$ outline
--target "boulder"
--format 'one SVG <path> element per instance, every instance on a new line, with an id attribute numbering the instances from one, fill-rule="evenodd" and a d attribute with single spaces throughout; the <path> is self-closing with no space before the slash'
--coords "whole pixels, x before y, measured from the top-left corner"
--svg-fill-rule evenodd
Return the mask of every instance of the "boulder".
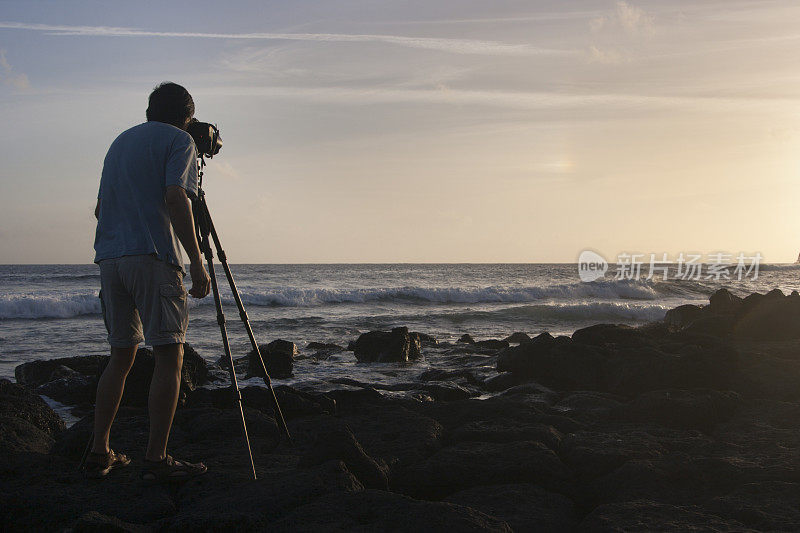
<path id="1" fill-rule="evenodd" d="M 564 390 L 587 389 L 597 390 L 602 388 L 604 384 L 606 356 L 596 347 L 572 341 L 567 337 L 555 339 L 545 333 L 534 338 L 531 342 L 508 348 L 500 353 L 497 364 L 497 371 L 509 371 L 523 378 L 531 378 L 548 387 Z"/>
<path id="2" fill-rule="evenodd" d="M 374 490 L 367 490 L 359 493 L 331 493 L 295 509 L 279 520 L 270 524 L 267 529 L 274 531 L 418 531 L 422 529 L 432 533 L 473 532 L 512 532 L 508 525 L 497 518 L 488 516 L 476 510 L 451 503 L 420 501 L 389 492 Z"/>
<path id="3" fill-rule="evenodd" d="M 680 331 L 685 334 L 692 335 L 702 335 L 723 338 L 728 336 L 731 332 L 734 325 L 732 316 L 728 315 L 724 315 L 704 314 L 699 317 L 686 326 Z"/>
<path id="4" fill-rule="evenodd" d="M 731 293 L 725 288 L 721 288 L 712 294 L 709 298 L 709 304 L 707 308 L 708 313 L 722 315 L 732 315 L 736 313 L 743 304 L 742 298 L 736 296 Z M 782 292 L 780 295 L 783 296 Z"/>
<path id="5" fill-rule="evenodd" d="M 481 383 L 473 370 L 463 369 L 447 370 L 438 368 L 434 368 L 422 372 L 418 377 L 419 381 L 427 382 L 430 381 L 443 381 L 465 383 L 476 385 Z"/>
<path id="6" fill-rule="evenodd" d="M 539 441 L 553 451 L 557 451 L 562 438 L 562 433 L 550 425 L 537 422 L 526 422 L 506 419 L 488 420 L 482 420 L 469 422 L 449 432 L 448 441 L 452 443 L 457 443 L 469 441 L 504 443 L 519 441 Z"/>
<path id="7" fill-rule="evenodd" d="M 207 383 L 209 379 L 209 371 L 208 366 L 205 361 L 189 343 L 185 343 L 184 348 L 183 365 L 181 371 L 182 386 L 188 391 L 193 391 L 198 387 Z"/>
<path id="8" fill-rule="evenodd" d="M 322 427 L 313 446 L 300 459 L 299 466 L 303 467 L 316 466 L 331 460 L 341 460 L 365 488 L 388 490 L 388 467 L 384 464 L 380 464 L 366 453 L 347 425 L 331 425 L 327 427 Z"/>
<path id="9" fill-rule="evenodd" d="M 145 407 L 148 403 L 149 390 L 155 363 L 153 352 L 147 348 L 139 348 L 132 368 L 127 377 L 121 405 Z M 180 395 L 179 400 L 181 404 L 185 403 L 187 394 L 195 390 L 198 386 L 206 383 L 208 375 L 208 370 L 205 362 L 191 346 L 185 345 L 183 365 L 181 371 Z M 104 363 L 107 364 L 108 358 L 104 358 Z"/>
<path id="10" fill-rule="evenodd" d="M 509 336 L 504 339 L 505 342 L 512 344 L 517 344 L 527 342 L 531 340 L 530 336 L 523 332 L 515 332 Z"/>
<path id="11" fill-rule="evenodd" d="M 73 371 L 72 375 L 66 376 L 46 382 L 35 389 L 36 393 L 45 396 L 63 404 L 72 406 L 92 404 L 95 399 L 97 382 L 97 378 L 94 376 L 83 375 Z"/>
<path id="12" fill-rule="evenodd" d="M 311 342 L 306 345 L 306 350 L 319 351 L 328 351 L 332 352 L 335 351 L 340 352 L 345 350 L 345 348 L 333 343 Z"/>
<path id="13" fill-rule="evenodd" d="M 684 328 L 699 318 L 702 313 L 702 308 L 696 305 L 690 304 L 685 304 L 669 310 L 665 313 L 664 322 L 670 331 L 677 331 Z"/>
<path id="14" fill-rule="evenodd" d="M 472 347 L 478 350 L 483 350 L 498 351 L 509 347 L 509 342 L 504 340 L 488 339 L 490 340 L 475 341 L 477 342 L 472 343 Z"/>
<path id="15" fill-rule="evenodd" d="M 467 441 L 442 449 L 422 462 L 414 464 L 400 471 L 392 483 L 396 489 L 416 498 L 429 499 L 438 499 L 475 486 L 520 483 L 534 483 L 543 487 L 557 490 L 562 489 L 570 473 L 556 454 L 541 442 L 533 441 L 522 441 L 503 443 L 490 443 L 474 441 Z"/>
<path id="16" fill-rule="evenodd" d="M 64 423 L 54 411 L 36 394 L 25 388 L 6 379 L 0 379 L 0 418 L 14 418 L 24 420 L 45 433 L 52 436 L 66 429 Z"/>
<path id="17" fill-rule="evenodd" d="M 481 386 L 488 392 L 500 392 L 521 384 L 525 381 L 522 377 L 510 372 L 504 372 L 486 379 Z"/>
<path id="18" fill-rule="evenodd" d="M 438 341 L 432 336 L 427 334 L 416 332 L 412 332 L 411 335 L 416 336 L 420 343 L 422 347 L 429 346 L 438 346 Z"/>
<path id="19" fill-rule="evenodd" d="M 641 332 L 636 328 L 627 325 L 619 324 L 597 324 L 575 331 L 572 336 L 572 340 L 579 343 L 591 345 L 599 345 L 623 343 L 640 340 L 644 337 Z"/>
<path id="20" fill-rule="evenodd" d="M 504 521 L 515 531 L 536 532 L 548 532 L 573 531 L 579 522 L 579 514 L 574 503 L 568 498 L 560 494 L 549 492 L 534 484 L 511 484 L 509 485 L 496 485 L 489 487 L 476 487 L 450 495 L 443 501 L 471 508 Z"/>
<path id="21" fill-rule="evenodd" d="M 259 350 L 265 366 L 271 378 L 282 379 L 292 376 L 294 357 L 299 353 L 295 344 L 291 342 L 279 339 L 273 341 L 268 344 L 259 344 Z M 258 377 L 263 377 L 264 373 L 263 368 L 255 350 L 251 350 L 246 356 L 248 364 L 245 378 Z"/>
<path id="22" fill-rule="evenodd" d="M 617 409 L 617 415 L 626 419 L 646 423 L 656 423 L 667 427 L 710 432 L 720 423 L 728 421 L 742 404 L 742 400 L 738 393 L 730 391 L 702 390 L 680 390 L 672 389 L 645 392 L 629 403 Z"/>
<path id="23" fill-rule="evenodd" d="M 359 362 L 407 362 L 421 358 L 422 349 L 420 342 L 415 336 L 410 335 L 407 327 L 393 328 L 390 332 L 374 331 L 360 335 L 354 345 L 354 354 Z"/>
<path id="24" fill-rule="evenodd" d="M 473 338 L 468 334 L 464 334 L 456 341 L 459 343 L 464 343 L 471 344 L 475 342 Z"/>
<path id="25" fill-rule="evenodd" d="M 436 401 L 449 401 L 460 400 L 476 396 L 480 394 L 476 389 L 459 385 L 454 383 L 442 382 L 444 383 L 427 383 L 418 387 L 418 390 L 423 391 Z"/>
<path id="26" fill-rule="evenodd" d="M 578 526 L 578 530 L 591 532 L 674 531 L 713 532 L 718 531 L 748 531 L 742 523 L 732 519 L 725 519 L 694 505 L 677 506 L 646 500 L 638 500 L 627 502 L 602 505 L 593 510 Z"/>
<path id="27" fill-rule="evenodd" d="M 775 290 L 761 297 L 750 301 L 745 300 L 732 331 L 733 337 L 759 340 L 778 341 L 796 339 L 800 338 L 800 298 L 786 297 L 779 291 Z"/>
<path id="28" fill-rule="evenodd" d="M 748 527 L 761 531 L 800 531 L 800 507 L 795 502 L 800 501 L 800 484 L 780 481 L 762 481 L 746 484 L 722 496 L 716 496 L 706 507 L 714 514 L 718 516 L 730 517 L 741 522 Z"/>
<path id="29" fill-rule="evenodd" d="M 554 344 L 555 340 L 548 332 L 544 332 L 523 345 L 506 349 L 498 355 L 497 368 L 498 372 L 511 372 L 520 376 L 533 374 L 533 370 L 529 368 L 532 361 L 537 356 L 548 352 Z"/>
<path id="30" fill-rule="evenodd" d="M 92 355 L 62 358 L 47 360 L 37 360 L 24 363 L 15 367 L 15 375 L 17 383 L 32 388 L 37 387 L 56 379 L 68 376 L 64 369 L 68 369 L 79 374 L 89 376 L 98 376 L 108 356 L 96 356 Z"/>
<path id="31" fill-rule="evenodd" d="M 17 381 L 28 387 L 35 387 L 36 392 L 66 405 L 86 405 L 94 402 L 97 380 L 109 361 L 109 356 L 82 356 L 30 362 L 18 366 L 15 370 Z M 154 366 L 153 351 L 147 348 L 139 348 L 132 368 L 126 380 L 125 392 L 121 404 L 146 406 Z M 208 382 L 209 372 L 205 361 L 189 344 L 185 344 L 183 364 L 181 371 L 181 402 L 184 402 L 187 393 Z"/>

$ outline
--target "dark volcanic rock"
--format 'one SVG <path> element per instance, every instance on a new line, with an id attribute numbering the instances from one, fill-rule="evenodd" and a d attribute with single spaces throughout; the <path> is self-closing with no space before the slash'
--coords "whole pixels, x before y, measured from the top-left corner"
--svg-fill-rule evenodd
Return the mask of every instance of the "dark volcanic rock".
<path id="1" fill-rule="evenodd" d="M 72 530 L 76 532 L 125 532 L 136 533 L 149 531 L 148 527 L 123 521 L 116 518 L 104 515 L 94 511 L 90 511 L 77 520 L 73 526 Z"/>
<path id="2" fill-rule="evenodd" d="M 485 380 L 483 384 L 484 389 L 490 392 L 498 392 L 503 391 L 520 384 L 525 381 L 522 377 L 510 372 L 504 372 Z"/>
<path id="3" fill-rule="evenodd" d="M 198 387 L 207 383 L 209 379 L 209 372 L 208 367 L 205 361 L 190 344 L 185 343 L 184 348 L 183 365 L 181 371 L 181 376 L 182 384 L 187 391 L 193 391 Z"/>
<path id="4" fill-rule="evenodd" d="M 471 344 L 475 342 L 471 335 L 467 334 L 463 334 L 457 341 L 459 343 L 464 343 Z"/>
<path id="5" fill-rule="evenodd" d="M 0 416 L 0 465 L 12 459 L 10 454 L 18 452 L 34 452 L 42 454 L 48 453 L 55 442 L 51 435 L 22 418 Z"/>
<path id="6" fill-rule="evenodd" d="M 538 355 L 548 353 L 555 340 L 548 332 L 544 332 L 523 345 L 509 348 L 499 354 L 497 365 L 498 372 L 511 372 L 519 376 L 528 376 L 534 374 L 533 370 L 530 366 Z"/>
<path id="7" fill-rule="evenodd" d="M 786 297 L 779 293 L 772 292 L 762 298 L 757 302 L 750 305 L 743 305 L 743 311 L 739 315 L 732 332 L 735 337 L 762 340 L 776 341 L 800 338 L 800 298 Z"/>
<path id="8" fill-rule="evenodd" d="M 729 389 L 737 379 L 739 356 L 734 348 L 708 336 L 708 342 L 696 344 L 697 339 L 684 332 L 679 333 L 684 337 L 645 338 L 640 331 L 614 326 L 587 328 L 577 337 L 587 342 L 579 342 L 567 337 L 554 338 L 545 333 L 538 336 L 530 342 L 508 348 L 498 355 L 497 370 L 510 372 L 522 379 L 532 379 L 548 387 L 563 390 L 578 390 L 583 389 L 604 391 L 631 397 L 645 391 L 673 388 L 698 388 Z"/>
<path id="9" fill-rule="evenodd" d="M 84 405 L 91 404 L 95 398 L 98 377 L 83 375 L 73 371 L 72 375 L 63 377 L 49 381 L 40 386 L 35 389 L 38 394 L 46 396 L 63 404 L 68 405 Z"/>
<path id="10" fill-rule="evenodd" d="M 312 357 L 317 360 L 326 360 L 332 355 L 345 351 L 344 347 L 335 344 L 329 343 L 312 342 L 307 345 L 306 349 L 315 351 Z"/>
<path id="11" fill-rule="evenodd" d="M 743 303 L 742 299 L 732 294 L 727 289 L 723 288 L 718 290 L 710 296 L 709 300 L 708 311 L 714 314 L 732 315 L 737 312 Z"/>
<path id="12" fill-rule="evenodd" d="M 578 526 L 579 531 L 604 532 L 686 531 L 701 532 L 736 531 L 748 531 L 741 522 L 722 518 L 697 506 L 676 506 L 643 500 L 603 505 L 592 511 Z"/>
<path id="13" fill-rule="evenodd" d="M 97 379 L 109 361 L 109 356 L 85 356 L 24 363 L 15 369 L 17 381 L 29 387 L 35 387 L 37 393 L 44 395 L 66 405 L 87 405 L 94 401 Z M 126 380 L 125 392 L 121 404 L 146 406 L 154 365 L 153 352 L 147 348 L 139 348 L 132 368 Z M 181 399 L 185 401 L 186 394 L 208 381 L 209 373 L 205 361 L 189 344 L 185 344 L 183 363 L 181 374 Z"/>
<path id="14" fill-rule="evenodd" d="M 504 442 L 527 441 L 539 441 L 554 451 L 558 450 L 562 437 L 561 432 L 549 425 L 543 423 L 510 421 L 506 419 L 468 422 L 449 433 L 448 441 L 455 443 L 470 441 L 503 443 Z"/>
<path id="15" fill-rule="evenodd" d="M 259 350 L 268 373 L 273 378 L 287 378 L 292 375 L 294 358 L 299 352 L 295 344 L 291 342 L 279 339 L 273 341 L 268 344 L 259 344 Z M 263 377 L 264 373 L 261 362 L 256 354 L 255 350 L 251 350 L 246 357 L 248 362 L 246 378 L 255 377 Z"/>
<path id="16" fill-rule="evenodd" d="M 800 296 L 785 296 L 779 289 L 775 289 L 766 294 L 754 293 L 744 298 L 733 295 L 726 289 L 720 289 L 711 295 L 709 304 L 701 308 L 685 305 L 668 311 L 663 322 L 669 330 L 716 337 L 776 341 L 800 339 Z"/>
<path id="17" fill-rule="evenodd" d="M 504 340 L 489 339 L 487 340 L 477 341 L 471 344 L 473 347 L 479 349 L 495 350 L 495 351 L 510 347 L 509 346 L 509 342 Z"/>
<path id="18" fill-rule="evenodd" d="M 354 346 L 354 354 L 359 362 L 405 362 L 421 358 L 421 345 L 418 338 L 409 334 L 407 327 L 393 328 L 390 332 L 374 331 L 360 335 Z"/>
<path id="19" fill-rule="evenodd" d="M 281 386 L 275 388 L 294 440 L 290 444 L 278 426 L 270 394 L 265 387 L 245 387 L 241 392 L 258 479 L 252 480 L 236 401 L 230 389 L 195 388 L 204 378 L 184 379 L 187 401 L 177 410 L 169 444 L 170 454 L 186 460 L 204 460 L 210 473 L 180 486 L 144 487 L 136 480 L 137 468 L 115 470 L 106 481 L 88 481 L 74 470 L 92 429 L 91 415 L 67 429 L 33 391 L 67 389 L 62 383 L 93 377 L 97 372 L 85 360 L 28 365 L 17 372 L 25 388 L 0 380 L 0 530 L 277 530 L 433 530 L 606 531 L 795 531 L 800 529 L 800 347 L 792 306 L 800 305 L 800 296 L 773 291 L 740 299 L 726 292 L 714 293 L 710 305 L 668 312 L 664 322 L 638 327 L 599 325 L 577 331 L 573 338 L 542 335 L 499 352 L 465 343 L 436 346 L 431 361 L 436 368 L 412 369 L 390 364 L 380 369 L 389 382 L 339 377 L 326 380 L 326 385 L 343 387 L 323 394 Z M 120 410 L 111 435 L 111 446 L 139 460 L 145 451 L 149 421 L 144 403 L 128 402 Z M 148 389 L 147 350 L 128 384 L 137 395 Z M 401 330 L 401 351 L 420 345 L 420 336 Z M 501 374 L 494 376 L 488 367 L 494 360 Z M 487 390 L 503 392 L 466 399 Z M 455 347 L 467 355 L 448 356 Z M 188 371 L 202 377 L 202 367 Z"/>
<path id="20" fill-rule="evenodd" d="M 545 487 L 562 488 L 570 472 L 553 452 L 542 443 L 534 441 L 521 441 L 506 443 L 488 443 L 475 441 L 459 443 L 441 450 L 421 463 L 414 464 L 398 473 L 397 479 L 393 479 L 393 487 L 411 496 L 428 499 L 437 499 L 468 488 L 485 485 L 532 482 Z"/>
<path id="21" fill-rule="evenodd" d="M 52 436 L 65 429 L 64 423 L 46 403 L 40 397 L 21 386 L 13 383 L 6 379 L 0 379 L 0 418 L 6 419 L 11 418 L 24 420 L 45 433 Z"/>
<path id="22" fill-rule="evenodd" d="M 48 453 L 54 443 L 54 439 L 65 427 L 64 423 L 40 397 L 27 389 L 6 379 L 0 379 L 0 466 L 7 461 L 13 462 L 13 454 L 20 452 Z"/>
<path id="23" fill-rule="evenodd" d="M 139 348 L 132 368 L 127 377 L 121 405 L 145 407 L 148 403 L 149 389 L 155 364 L 152 350 L 145 348 Z M 184 345 L 184 359 L 181 374 L 181 389 L 180 403 L 185 402 L 187 394 L 206 382 L 208 375 L 208 370 L 205 362 L 190 346 Z M 107 364 L 108 358 L 104 358 L 104 363 Z"/>
<path id="24" fill-rule="evenodd" d="M 367 490 L 361 493 L 333 493 L 296 509 L 283 519 L 269 525 L 269 529 L 276 531 L 421 531 L 450 533 L 454 531 L 473 532 L 511 532 L 509 526 L 500 520 L 470 508 L 443 502 L 426 502 L 383 491 Z"/>
<path id="25" fill-rule="evenodd" d="M 480 380 L 476 376 L 473 370 L 463 369 L 448 370 L 435 368 L 422 372 L 417 379 L 424 382 L 433 381 L 445 381 L 457 383 L 466 383 L 474 385 L 480 384 Z"/>
<path id="26" fill-rule="evenodd" d="M 387 475 L 389 470 L 385 464 L 380 464 L 366 453 L 349 428 L 345 426 L 332 426 L 322 429 L 313 447 L 303 455 L 299 463 L 300 467 L 316 466 L 331 460 L 341 460 L 346 464 L 349 471 L 367 488 L 387 490 L 388 486 Z"/>
<path id="27" fill-rule="evenodd" d="M 618 411 L 623 417 L 641 422 L 653 422 L 668 427 L 683 429 L 694 429 L 709 432 L 718 424 L 731 418 L 742 403 L 741 397 L 737 393 L 730 391 L 700 390 L 673 390 L 647 391 L 625 406 L 621 406 Z"/>
<path id="28" fill-rule="evenodd" d="M 602 390 L 606 358 L 597 348 L 584 344 L 573 342 L 568 338 L 553 339 L 550 335 L 545 333 L 538 336 L 530 342 L 505 349 L 498 357 L 497 367 L 498 371 L 510 371 L 523 378 L 532 378 L 546 386 L 565 390 L 583 389 Z"/>
<path id="29" fill-rule="evenodd" d="M 692 304 L 685 304 L 669 310 L 665 313 L 664 322 L 670 331 L 677 331 L 686 327 L 701 316 L 702 310 L 699 306 Z"/>
<path id="30" fill-rule="evenodd" d="M 98 376 L 104 363 L 106 356 L 79 356 L 46 360 L 37 360 L 18 365 L 15 369 L 15 376 L 18 383 L 27 387 L 35 388 L 53 380 L 65 377 L 63 367 L 83 375 L 90 376 Z"/>
<path id="31" fill-rule="evenodd" d="M 703 335 L 715 337 L 727 337 L 731 332 L 734 325 L 731 315 L 717 315 L 705 314 L 694 320 L 681 330 L 681 333 L 695 335 Z"/>
<path id="32" fill-rule="evenodd" d="M 323 343 L 314 341 L 309 343 L 306 347 L 307 350 L 319 351 L 321 350 L 330 351 L 335 350 L 344 352 L 345 348 L 333 343 Z"/>
<path id="33" fill-rule="evenodd" d="M 723 496 L 718 496 L 706 505 L 713 514 L 734 518 L 751 528 L 764 531 L 800 531 L 800 508 L 795 502 L 800 501 L 800 485 L 796 483 L 791 483 L 776 481 L 748 483 Z"/>
<path id="34" fill-rule="evenodd" d="M 523 332 L 515 332 L 509 336 L 504 339 L 505 342 L 513 344 L 517 344 L 527 342 L 531 340 L 530 336 Z"/>
<path id="35" fill-rule="evenodd" d="M 580 343 L 592 345 L 602 345 L 612 343 L 621 343 L 634 341 L 642 338 L 642 333 L 636 328 L 630 326 L 619 324 L 598 324 L 575 331 L 572 336 L 572 340 Z"/>
<path id="36" fill-rule="evenodd" d="M 573 530 L 580 520 L 574 503 L 565 496 L 547 491 L 534 484 L 513 484 L 473 488 L 450 495 L 444 501 L 457 504 L 477 510 L 505 521 L 514 531 L 537 532 L 560 532 Z"/>
<path id="37" fill-rule="evenodd" d="M 413 332 L 409 334 L 416 337 L 422 346 L 437 346 L 438 342 L 433 336 L 426 334 L 417 332 Z"/>

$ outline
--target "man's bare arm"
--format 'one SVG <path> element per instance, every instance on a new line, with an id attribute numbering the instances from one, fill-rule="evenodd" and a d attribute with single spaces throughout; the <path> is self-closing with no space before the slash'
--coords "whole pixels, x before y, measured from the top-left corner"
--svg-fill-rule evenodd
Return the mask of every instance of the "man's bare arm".
<path id="1" fill-rule="evenodd" d="M 195 232 L 191 203 L 184 189 L 175 185 L 167 187 L 165 199 L 171 223 L 176 235 L 185 249 L 190 261 L 190 274 L 192 281 L 192 286 L 189 293 L 196 298 L 202 298 L 209 294 L 210 286 L 210 279 L 203 266 L 202 259 Z"/>

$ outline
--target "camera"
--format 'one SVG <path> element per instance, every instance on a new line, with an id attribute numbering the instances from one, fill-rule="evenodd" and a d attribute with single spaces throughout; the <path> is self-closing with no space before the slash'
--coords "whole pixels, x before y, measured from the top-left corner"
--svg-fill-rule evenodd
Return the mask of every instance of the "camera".
<path id="1" fill-rule="evenodd" d="M 215 125 L 208 123 L 198 121 L 196 118 L 192 118 L 187 127 L 186 131 L 190 134 L 194 141 L 198 153 L 198 157 L 202 157 L 206 156 L 210 158 L 219 153 L 222 146 L 222 140 L 220 136 L 219 130 Z"/>

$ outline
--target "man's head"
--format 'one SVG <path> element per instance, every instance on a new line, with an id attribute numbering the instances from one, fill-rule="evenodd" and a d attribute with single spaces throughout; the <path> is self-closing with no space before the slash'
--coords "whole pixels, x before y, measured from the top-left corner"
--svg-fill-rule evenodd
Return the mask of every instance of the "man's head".
<path id="1" fill-rule="evenodd" d="M 188 91 L 183 87 L 171 82 L 164 82 L 156 87 L 149 96 L 149 103 L 146 113 L 147 121 L 156 121 L 169 124 L 185 130 L 187 124 L 194 114 L 194 103 L 192 98 Z"/>

